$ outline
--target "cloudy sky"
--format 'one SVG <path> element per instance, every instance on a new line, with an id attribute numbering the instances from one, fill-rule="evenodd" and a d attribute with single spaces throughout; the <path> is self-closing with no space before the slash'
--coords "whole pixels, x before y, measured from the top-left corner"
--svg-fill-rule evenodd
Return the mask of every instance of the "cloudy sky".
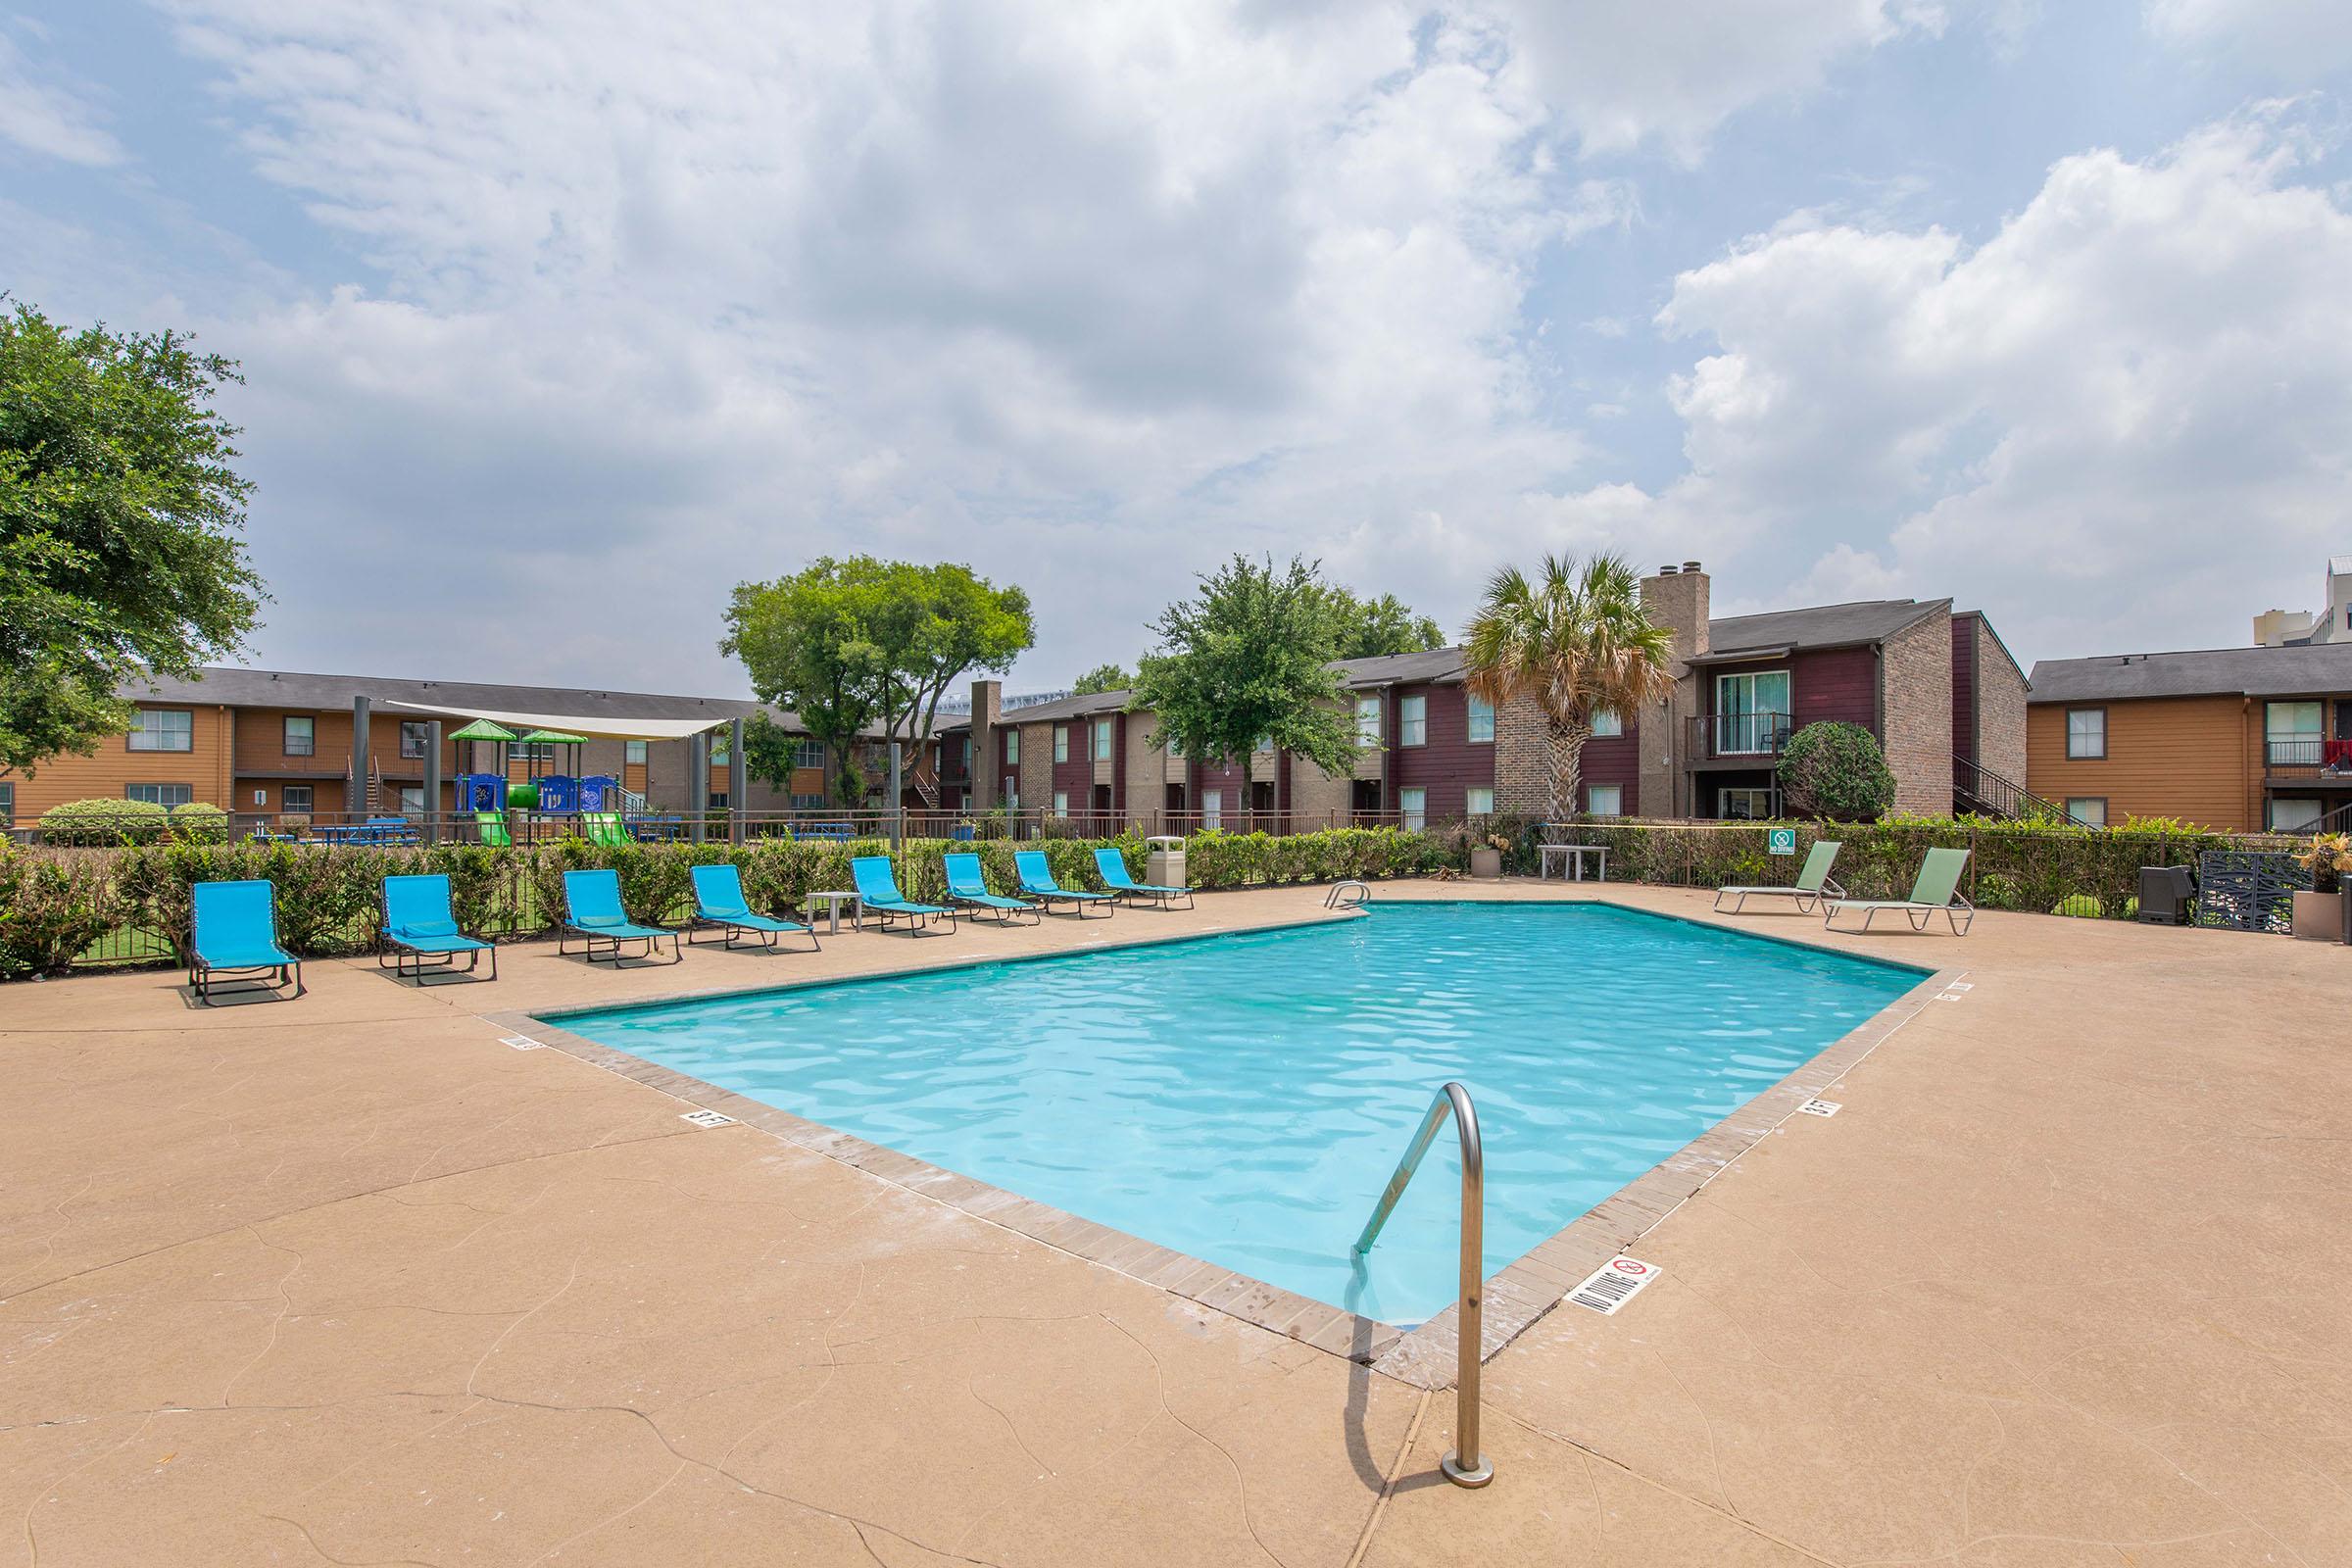
<path id="1" fill-rule="evenodd" d="M 276 593 L 253 659 L 281 667 L 728 692 L 743 680 L 714 648 L 728 588 L 832 550 L 960 560 L 1032 592 L 1041 635 L 1013 684 L 1052 687 L 1100 659 L 1131 661 L 1156 609 L 1228 551 L 1302 553 L 1458 626 L 1494 566 L 1549 549 L 1708 562 L 1719 613 L 1884 595 L 1950 596 L 1987 611 L 2021 658 L 2244 642 L 2255 610 L 2316 605 L 2324 555 L 2352 548 L 2352 17 L 2340 0 L 1514 0 L 1436 7 L 1350 0 L 1070 6 L 1061 0 L 888 0 L 797 7 L 765 1 L 0 0 L 0 288 L 68 319 L 186 328 L 240 361 L 254 555 Z"/>

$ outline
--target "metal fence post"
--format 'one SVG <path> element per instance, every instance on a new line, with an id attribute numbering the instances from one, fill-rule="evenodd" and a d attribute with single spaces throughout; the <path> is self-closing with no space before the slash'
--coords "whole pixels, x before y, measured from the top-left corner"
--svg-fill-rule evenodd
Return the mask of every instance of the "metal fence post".
<path id="1" fill-rule="evenodd" d="M 739 846 L 745 842 L 749 780 L 748 761 L 745 746 L 745 721 L 739 717 L 731 721 L 729 737 L 729 843 Z"/>

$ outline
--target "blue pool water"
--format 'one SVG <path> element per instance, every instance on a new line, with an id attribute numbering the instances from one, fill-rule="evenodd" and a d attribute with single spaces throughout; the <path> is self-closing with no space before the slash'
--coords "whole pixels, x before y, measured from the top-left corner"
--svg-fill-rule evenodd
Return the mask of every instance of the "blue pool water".
<path id="1" fill-rule="evenodd" d="M 1406 1326 L 1439 1311 L 1454 1295 L 1458 1157 L 1447 1130 L 1365 1264 L 1349 1247 L 1438 1085 L 1451 1077 L 1469 1087 L 1481 1114 L 1488 1162 L 1487 1273 L 1494 1272 L 1649 1168 L 1917 983 L 1923 971 L 1844 957 L 1599 905 L 1385 904 L 1357 921 L 561 1018 L 572 1032 L 917 1157 L 1333 1304 Z"/>

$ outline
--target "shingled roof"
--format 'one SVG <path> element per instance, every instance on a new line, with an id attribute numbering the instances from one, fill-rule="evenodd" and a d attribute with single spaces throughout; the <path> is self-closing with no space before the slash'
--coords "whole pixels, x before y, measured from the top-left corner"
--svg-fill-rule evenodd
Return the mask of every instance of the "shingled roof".
<path id="1" fill-rule="evenodd" d="M 1926 601 L 1905 599 L 1857 602 L 1713 619 L 1708 623 L 1709 651 L 1698 662 L 1761 656 L 1786 649 L 1845 647 L 1878 643 L 1952 604 L 1948 599 Z"/>
<path id="2" fill-rule="evenodd" d="M 2079 702 L 2215 695 L 2261 697 L 2311 696 L 2352 692 L 2352 642 L 2139 654 L 2037 662 L 2032 673 L 2030 699 L 2033 703 Z"/>

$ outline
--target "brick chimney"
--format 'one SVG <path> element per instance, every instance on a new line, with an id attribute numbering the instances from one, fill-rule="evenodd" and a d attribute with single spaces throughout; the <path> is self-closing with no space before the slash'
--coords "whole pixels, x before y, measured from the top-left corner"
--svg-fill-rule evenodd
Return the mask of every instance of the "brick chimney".
<path id="1" fill-rule="evenodd" d="M 1672 671 L 1675 683 L 1670 699 L 1641 714 L 1637 809 L 1645 817 L 1678 817 L 1692 814 L 1680 763 L 1690 719 L 1699 713 L 1699 681 L 1687 662 L 1709 652 L 1710 581 L 1698 561 L 1664 566 L 1640 582 L 1641 602 L 1653 622 L 1667 628 L 1673 637 Z"/>
<path id="2" fill-rule="evenodd" d="M 1002 720 L 1002 682 L 992 679 L 975 679 L 970 686 L 970 731 L 971 747 L 970 783 L 973 810 L 985 812 L 1000 804 L 1003 795 L 997 736 Z"/>

